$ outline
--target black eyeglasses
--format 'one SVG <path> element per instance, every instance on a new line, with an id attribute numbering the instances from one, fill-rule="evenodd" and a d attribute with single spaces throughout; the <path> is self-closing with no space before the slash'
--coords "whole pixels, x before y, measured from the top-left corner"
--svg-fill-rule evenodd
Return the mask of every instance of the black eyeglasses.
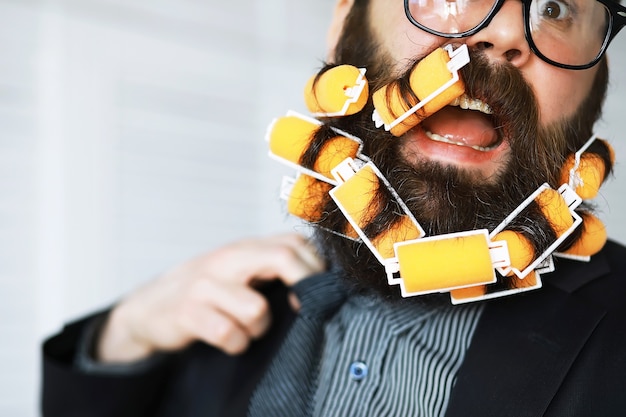
<path id="1" fill-rule="evenodd" d="M 626 8 L 612 0 L 521 0 L 524 6 L 523 13 L 526 39 L 533 52 L 544 61 L 557 67 L 576 70 L 590 68 L 598 62 L 615 36 L 626 24 Z M 487 26 L 498 12 L 506 0 L 404 0 L 406 17 L 417 27 L 429 33 L 446 38 L 459 38 L 473 35 Z"/>

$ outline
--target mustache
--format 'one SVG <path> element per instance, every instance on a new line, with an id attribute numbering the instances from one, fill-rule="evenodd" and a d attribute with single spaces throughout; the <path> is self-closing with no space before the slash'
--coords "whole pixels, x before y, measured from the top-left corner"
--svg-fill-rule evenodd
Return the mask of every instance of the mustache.
<path id="1" fill-rule="evenodd" d="M 539 107 L 534 93 L 530 85 L 526 81 L 519 69 L 511 65 L 493 64 L 481 51 L 469 50 L 470 62 L 459 71 L 465 86 L 465 94 L 471 98 L 480 100 L 490 106 L 493 112 L 492 119 L 495 128 L 501 139 L 511 137 L 514 141 L 518 138 L 533 137 L 539 124 Z M 410 84 L 410 78 L 413 71 L 423 58 L 414 60 L 400 76 L 393 78 L 384 69 L 382 74 L 367 74 L 373 78 L 371 84 L 375 86 L 388 85 L 393 86 L 390 90 L 399 91 L 399 95 L 404 99 L 406 108 L 410 108 L 419 101 Z M 376 87 L 370 90 L 376 91 Z"/>
<path id="2" fill-rule="evenodd" d="M 493 112 L 492 118 L 499 135 L 510 138 L 510 142 L 519 141 L 536 136 L 539 123 L 539 107 L 533 90 L 524 78 L 520 70 L 511 65 L 495 65 L 489 62 L 483 53 L 470 52 L 471 62 L 461 69 L 461 75 L 466 87 L 466 94 L 472 98 L 481 100 L 490 106 Z"/>
<path id="3" fill-rule="evenodd" d="M 519 170 L 532 171 L 553 186 L 557 185 L 559 169 L 563 165 L 566 154 L 575 151 L 577 147 L 572 150 L 572 144 L 583 145 L 577 137 L 581 135 L 584 140 L 591 135 L 571 129 L 572 124 L 555 123 L 550 126 L 542 127 L 540 121 L 540 108 L 534 91 L 519 69 L 513 65 L 491 62 L 482 51 L 470 50 L 470 62 L 459 71 L 465 86 L 465 94 L 471 98 L 479 100 L 489 105 L 492 111 L 491 120 L 498 138 L 498 142 L 507 141 L 512 149 L 511 156 Z M 383 69 L 381 74 L 367 74 L 373 78 L 372 85 L 378 85 L 385 83 L 394 84 L 405 101 L 407 108 L 419 101 L 410 86 L 410 76 L 414 68 L 422 59 L 411 62 L 399 77 L 391 77 L 387 70 Z M 375 147 L 369 147 L 365 144 L 368 151 L 372 153 L 372 159 L 377 159 L 375 155 L 379 149 L 379 144 Z M 379 138 L 393 140 L 393 136 L 385 132 L 379 132 Z M 355 122 L 346 120 L 340 122 L 347 130 Z M 362 130 L 365 138 L 372 129 L 365 126 Z M 355 123 L 360 127 L 368 121 L 363 119 Z M 586 127 L 594 124 L 586 122 L 579 127 Z M 577 121 L 581 117 L 577 115 L 572 119 Z M 370 113 L 371 108 L 365 110 Z M 578 126 L 582 123 L 573 123 Z"/>

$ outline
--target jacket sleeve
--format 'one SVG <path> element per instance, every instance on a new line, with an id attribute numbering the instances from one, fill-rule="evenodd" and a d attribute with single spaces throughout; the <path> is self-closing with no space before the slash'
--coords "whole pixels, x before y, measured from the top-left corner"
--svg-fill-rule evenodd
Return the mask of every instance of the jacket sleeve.
<path id="1" fill-rule="evenodd" d="M 80 417 L 114 416 L 118 417 L 131 416 L 135 417 L 152 416 L 159 405 L 157 400 L 165 389 L 169 378 L 169 360 L 165 359 L 146 363 L 141 366 L 118 368 L 112 367 L 105 371 L 101 369 L 87 369 L 83 366 L 79 366 L 81 350 L 85 333 L 94 322 L 102 318 L 102 312 L 67 325 L 60 333 L 49 338 L 43 345 L 43 368 L 41 404 L 43 417 Z"/>
<path id="2" fill-rule="evenodd" d="M 194 416 L 221 417 L 243 417 L 247 415 L 247 406 L 249 399 L 281 344 L 295 316 L 287 301 L 288 289 L 278 281 L 263 286 L 258 290 L 268 299 L 273 319 L 272 325 L 265 337 L 254 341 L 249 349 L 243 355 L 231 356 L 201 342 L 194 343 L 186 349 L 127 367 L 103 366 L 85 359 L 91 331 L 97 336 L 97 323 L 107 312 L 97 314 L 68 325 L 58 334 L 45 341 L 43 348 L 43 376 L 42 403 L 43 417 L 190 417 Z"/>

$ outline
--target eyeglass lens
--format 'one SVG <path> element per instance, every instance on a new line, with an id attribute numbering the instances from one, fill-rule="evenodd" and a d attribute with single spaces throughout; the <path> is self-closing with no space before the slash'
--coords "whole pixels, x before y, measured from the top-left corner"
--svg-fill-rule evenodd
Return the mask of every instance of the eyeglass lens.
<path id="1" fill-rule="evenodd" d="M 594 0 L 531 0 L 529 8 L 529 21 L 530 35 L 538 51 L 552 61 L 572 66 L 585 65 L 595 60 L 602 50 L 609 29 L 610 19 L 610 12 L 601 2 Z M 469 31 L 480 25 L 497 5 L 497 0 L 409 0 L 409 9 L 412 17 L 421 25 L 442 34 L 456 34 Z"/>

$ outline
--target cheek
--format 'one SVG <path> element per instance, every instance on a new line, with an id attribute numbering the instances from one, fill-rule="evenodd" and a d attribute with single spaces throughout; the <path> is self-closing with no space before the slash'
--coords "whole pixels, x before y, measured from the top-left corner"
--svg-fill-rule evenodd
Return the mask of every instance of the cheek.
<path id="1" fill-rule="evenodd" d="M 404 67 L 415 59 L 422 57 L 446 41 L 427 33 L 412 25 L 405 15 L 402 7 L 393 8 L 384 3 L 373 1 L 369 11 L 371 28 L 378 42 L 386 54 L 393 59 L 396 64 L 396 72 L 400 73 L 407 69 Z"/>
<path id="2" fill-rule="evenodd" d="M 590 92 L 592 86 L 595 73 L 595 69 L 581 71 L 563 70 L 554 67 L 554 70 L 547 71 L 544 69 L 541 76 L 527 77 L 531 82 L 539 103 L 541 122 L 545 125 L 567 118 L 573 115 Z"/>

